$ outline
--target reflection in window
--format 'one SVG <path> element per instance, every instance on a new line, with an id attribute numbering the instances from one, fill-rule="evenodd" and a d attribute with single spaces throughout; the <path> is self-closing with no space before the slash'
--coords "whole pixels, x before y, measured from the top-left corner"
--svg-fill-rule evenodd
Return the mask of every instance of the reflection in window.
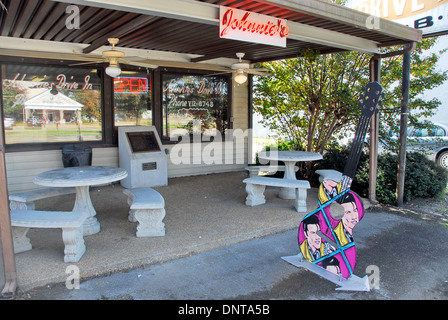
<path id="1" fill-rule="evenodd" d="M 193 126 L 199 126 L 202 133 L 208 129 L 216 129 L 223 135 L 228 127 L 229 91 L 228 78 L 223 76 L 184 75 L 182 74 L 166 73 L 162 75 L 162 93 L 163 115 L 163 134 L 165 138 L 169 138 L 171 132 L 176 129 L 182 129 L 192 134 L 193 130 Z"/>
<path id="2" fill-rule="evenodd" d="M 138 125 L 152 125 L 152 113 L 150 77 L 145 75 L 144 77 L 134 75 L 114 78 L 114 120 L 115 126 Z"/>
<path id="3" fill-rule="evenodd" d="M 63 142 L 68 141 L 102 141 L 101 117 L 101 90 L 100 79 L 95 70 L 87 69 L 78 69 L 63 67 L 56 67 L 21 65 L 2 65 L 2 83 L 3 105 L 6 144 L 35 143 Z"/>

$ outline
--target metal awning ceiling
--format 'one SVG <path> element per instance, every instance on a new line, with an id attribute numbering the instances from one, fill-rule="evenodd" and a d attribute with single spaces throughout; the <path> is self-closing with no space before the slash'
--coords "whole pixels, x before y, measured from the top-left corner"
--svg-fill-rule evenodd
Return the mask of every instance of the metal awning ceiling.
<path id="1" fill-rule="evenodd" d="M 8 10 L 0 10 L 0 49 L 22 50 L 24 46 L 16 45 L 17 40 L 26 40 L 26 50 L 87 54 L 97 54 L 103 45 L 107 45 L 107 37 L 120 37 L 118 47 L 133 50 L 146 50 L 171 53 L 183 54 L 182 58 L 188 62 L 205 62 L 218 58 L 235 58 L 235 52 L 245 52 L 245 58 L 251 62 L 266 61 L 294 57 L 302 50 L 313 49 L 325 53 L 335 52 L 343 50 L 352 50 L 374 53 L 381 47 L 421 41 L 421 32 L 383 19 L 378 30 L 370 29 L 365 25 L 368 15 L 351 9 L 323 1 L 309 0 L 204 0 L 200 1 L 186 0 L 143 1 L 139 0 L 76 0 L 72 1 L 28 0 L 1 0 Z M 290 30 L 286 48 L 219 38 L 219 9 L 220 5 L 286 19 Z M 79 29 L 67 29 L 66 24 L 67 14 L 66 9 L 71 3 L 79 7 L 81 20 Z M 38 45 L 38 41 L 53 42 L 59 46 Z M 74 48 L 79 44 L 79 52 Z M 4 50 L 0 55 L 7 55 Z"/>

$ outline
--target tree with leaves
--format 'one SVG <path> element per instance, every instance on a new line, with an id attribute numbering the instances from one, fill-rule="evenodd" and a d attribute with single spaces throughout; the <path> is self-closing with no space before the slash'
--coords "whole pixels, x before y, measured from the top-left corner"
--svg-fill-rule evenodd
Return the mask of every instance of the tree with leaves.
<path id="1" fill-rule="evenodd" d="M 448 70 L 437 70 L 437 63 L 441 57 L 448 49 L 444 49 L 436 52 L 430 49 L 438 42 L 438 37 L 424 39 L 411 54 L 411 62 L 409 96 L 409 125 L 419 128 L 431 128 L 431 123 L 421 121 L 423 118 L 433 116 L 442 102 L 436 96 L 426 100 L 424 96 L 425 91 L 433 89 L 443 84 L 448 78 Z M 380 116 L 379 137 L 382 144 L 388 151 L 398 152 L 398 141 L 392 137 L 399 132 L 402 94 L 401 86 L 402 70 L 402 55 L 383 60 L 381 71 L 381 84 L 385 89 L 386 94 Z M 390 50 L 397 50 L 400 48 L 394 48 Z"/>
<path id="2" fill-rule="evenodd" d="M 293 149 L 318 152 L 322 153 L 329 141 L 342 137 L 342 129 L 351 126 L 360 113 L 356 110 L 358 103 L 352 96 L 360 91 L 361 86 L 367 83 L 368 69 L 362 68 L 368 63 L 369 57 L 355 52 L 321 55 L 317 52 L 307 51 L 296 59 L 290 59 L 267 63 L 263 66 L 269 69 L 273 75 L 272 77 L 260 77 L 254 84 L 254 110 L 262 115 L 262 123 L 290 141 Z"/>
<path id="3" fill-rule="evenodd" d="M 371 55 L 355 52 L 344 52 L 329 54 L 319 54 L 319 52 L 306 51 L 297 58 L 264 63 L 264 67 L 270 69 L 273 77 L 259 77 L 254 83 L 254 111 L 261 114 L 263 124 L 291 142 L 292 149 L 311 151 L 322 153 L 328 145 L 341 139 L 354 131 L 361 112 L 358 106 L 359 96 L 362 92 L 362 87 L 369 82 L 369 63 Z M 428 53 L 437 38 L 429 38 L 423 40 L 411 54 L 412 63 L 411 67 L 410 98 L 409 108 L 411 112 L 410 119 L 411 124 L 415 124 L 421 116 L 431 116 L 440 104 L 439 99 L 424 100 L 422 95 L 425 91 L 441 85 L 447 78 L 447 72 L 436 71 L 436 65 L 441 52 Z M 380 142 L 390 139 L 391 130 L 396 132 L 399 122 L 401 99 L 402 55 L 382 59 L 381 76 L 381 84 L 386 94 L 380 112 Z M 399 46 L 386 49 L 383 53 L 402 49 Z M 390 140 L 385 146 L 394 147 Z"/>

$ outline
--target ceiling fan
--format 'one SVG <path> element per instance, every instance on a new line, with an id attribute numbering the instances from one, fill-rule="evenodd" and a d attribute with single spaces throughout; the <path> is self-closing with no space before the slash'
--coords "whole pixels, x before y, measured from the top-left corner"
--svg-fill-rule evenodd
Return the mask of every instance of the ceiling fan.
<path id="1" fill-rule="evenodd" d="M 234 79 L 237 83 L 241 84 L 247 81 L 247 74 L 253 74 L 263 76 L 270 76 L 273 74 L 267 73 L 268 69 L 255 68 L 251 68 L 249 63 L 246 63 L 242 61 L 242 59 L 245 55 L 245 53 L 239 52 L 236 55 L 240 62 L 232 64 L 229 71 L 233 73 L 235 73 Z"/>
<path id="2" fill-rule="evenodd" d="M 103 51 L 101 57 L 91 57 L 91 61 L 82 63 L 72 64 L 72 66 L 94 63 L 108 62 L 109 64 L 105 71 L 108 75 L 112 77 L 116 77 L 120 75 L 121 71 L 119 63 L 149 68 L 156 69 L 158 66 L 152 64 L 142 63 L 137 62 L 140 60 L 146 60 L 145 58 L 139 57 L 125 57 L 125 53 L 116 49 L 115 47 L 120 40 L 117 38 L 108 38 L 108 42 L 113 47 L 109 50 Z"/>

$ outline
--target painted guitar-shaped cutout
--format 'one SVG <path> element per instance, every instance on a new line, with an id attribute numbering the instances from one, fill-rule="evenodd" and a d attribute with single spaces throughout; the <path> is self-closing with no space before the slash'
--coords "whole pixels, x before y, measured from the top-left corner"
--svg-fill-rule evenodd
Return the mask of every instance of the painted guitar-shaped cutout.
<path id="1" fill-rule="evenodd" d="M 382 103 L 381 99 L 384 95 L 381 86 L 376 82 L 371 82 L 364 89 L 359 105 L 362 110 L 348 159 L 345 165 L 341 181 L 326 179 L 320 184 L 318 195 L 318 208 L 304 217 L 299 227 L 298 234 L 298 242 L 301 253 L 301 259 L 306 259 L 315 265 L 310 270 L 325 276 L 317 266 L 344 279 L 348 279 L 352 274 L 356 264 L 356 251 L 353 236 L 353 230 L 360 221 L 364 215 L 364 207 L 361 199 L 355 192 L 351 191 L 350 187 L 356 171 L 367 131 L 372 115 L 379 111 L 379 107 Z M 330 211 L 330 205 L 334 200 L 344 208 L 344 216 L 339 220 L 334 218 Z M 297 265 L 289 260 L 284 258 L 287 262 Z"/>

